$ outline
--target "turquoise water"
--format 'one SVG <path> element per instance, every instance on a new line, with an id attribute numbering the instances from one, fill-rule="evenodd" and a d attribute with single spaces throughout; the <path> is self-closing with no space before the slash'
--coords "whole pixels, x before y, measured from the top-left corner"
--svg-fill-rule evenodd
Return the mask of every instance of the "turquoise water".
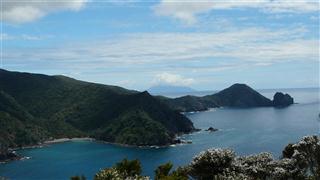
<path id="1" fill-rule="evenodd" d="M 25 156 L 31 157 L 29 160 L 17 161 L 0 165 L 0 176 L 7 177 L 13 179 L 67 179 L 73 175 L 84 175 L 89 178 L 92 178 L 95 172 L 104 167 L 110 166 L 116 162 L 126 157 L 130 159 L 138 158 L 142 162 L 144 174 L 152 176 L 155 168 L 160 164 L 170 161 L 176 165 L 184 165 L 191 161 L 192 157 L 202 151 L 214 147 L 220 147 L 233 148 L 237 154 L 242 155 L 256 153 L 263 151 L 271 152 L 275 157 L 279 157 L 284 146 L 290 142 L 295 142 L 306 135 L 319 133 L 319 120 L 318 115 L 320 111 L 319 94 L 319 89 L 293 89 L 285 91 L 291 94 L 299 104 L 293 105 L 287 108 L 280 109 L 272 108 L 262 108 L 242 109 L 228 108 L 214 109 L 210 111 L 198 113 L 188 113 L 187 115 L 194 123 L 197 128 L 205 129 L 211 126 L 221 130 L 213 133 L 202 131 L 192 134 L 183 136 L 184 139 L 192 140 L 193 144 L 181 145 L 171 147 L 155 149 L 131 148 L 118 146 L 96 142 L 83 141 L 69 142 L 51 145 L 43 148 L 21 150 L 19 153 Z M 276 90 L 265 90 L 260 93 L 271 98 Z"/>

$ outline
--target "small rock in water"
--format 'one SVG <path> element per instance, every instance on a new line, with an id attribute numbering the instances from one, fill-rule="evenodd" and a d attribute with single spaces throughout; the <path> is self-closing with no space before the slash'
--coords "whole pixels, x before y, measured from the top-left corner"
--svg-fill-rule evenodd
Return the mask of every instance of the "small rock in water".
<path id="1" fill-rule="evenodd" d="M 206 131 L 214 132 L 219 130 L 218 129 L 211 127 L 209 127 Z"/>
<path id="2" fill-rule="evenodd" d="M 174 144 L 181 144 L 183 142 L 179 139 L 175 139 L 173 143 Z"/>
<path id="3" fill-rule="evenodd" d="M 11 160 L 19 160 L 21 157 L 16 154 L 14 150 L 13 152 L 11 151 L 12 152 L 8 151 L 6 152 L 0 153 L 0 162 L 7 162 Z"/>

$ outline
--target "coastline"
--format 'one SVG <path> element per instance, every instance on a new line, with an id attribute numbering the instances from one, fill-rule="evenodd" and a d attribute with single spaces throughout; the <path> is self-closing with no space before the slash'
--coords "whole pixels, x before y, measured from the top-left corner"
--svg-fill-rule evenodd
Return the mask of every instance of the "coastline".
<path id="1" fill-rule="evenodd" d="M 41 144 L 43 144 L 47 145 L 52 144 L 65 142 L 74 141 L 95 141 L 96 139 L 88 137 L 83 137 L 85 138 L 61 138 L 50 140 L 45 141 Z"/>
<path id="2" fill-rule="evenodd" d="M 95 139 L 87 137 L 83 137 L 85 138 L 60 138 L 49 140 L 44 141 L 34 145 L 23 146 L 21 147 L 10 148 L 7 150 L 12 151 L 20 150 L 25 149 L 41 148 L 47 146 L 51 144 L 66 142 L 71 141 L 77 141 L 86 140 L 91 141 L 95 140 Z"/>
<path id="3" fill-rule="evenodd" d="M 161 148 L 174 147 L 176 145 L 180 145 L 189 144 L 193 143 L 189 141 L 185 141 L 180 139 L 181 140 L 180 143 L 173 143 L 165 145 L 132 145 L 119 143 L 103 141 L 104 140 L 93 140 L 100 143 L 113 145 L 123 147 L 130 148 L 134 148 L 149 149 L 153 148 L 157 149 Z"/>
<path id="4" fill-rule="evenodd" d="M 21 156 L 15 151 L 26 149 L 41 148 L 46 147 L 52 144 L 62 143 L 66 142 L 75 141 L 93 141 L 105 144 L 108 144 L 122 147 L 133 148 L 142 148 L 146 149 L 151 148 L 157 148 L 155 149 L 162 148 L 173 147 L 177 145 L 181 145 L 190 144 L 193 142 L 179 139 L 178 137 L 184 134 L 189 134 L 200 131 L 197 128 L 196 130 L 189 133 L 185 133 L 177 134 L 176 137 L 176 143 L 166 144 L 168 145 L 145 145 L 141 146 L 137 145 L 133 145 L 118 143 L 113 142 L 109 142 L 88 137 L 84 137 L 78 138 L 80 137 L 70 138 L 58 138 L 44 141 L 35 145 L 31 145 L 13 148 L 8 148 L 8 153 L 12 153 L 16 155 L 16 159 L 7 159 L 3 161 L 0 161 L 0 163 L 7 163 L 16 160 L 21 160 L 30 159 L 30 157 Z"/>
<path id="5" fill-rule="evenodd" d="M 47 140 L 43 142 L 39 143 L 35 145 L 31 145 L 19 147 L 11 148 L 8 149 L 8 154 L 14 155 L 14 157 L 13 158 L 3 159 L 5 160 L 0 160 L 0 164 L 5 163 L 7 163 L 11 161 L 17 160 L 21 160 L 30 159 L 30 157 L 20 156 L 19 153 L 15 152 L 18 150 L 28 149 L 41 148 L 49 146 L 51 144 L 67 142 L 72 141 L 97 141 L 93 138 L 86 137 L 82 138 L 60 138 L 49 140 Z"/>

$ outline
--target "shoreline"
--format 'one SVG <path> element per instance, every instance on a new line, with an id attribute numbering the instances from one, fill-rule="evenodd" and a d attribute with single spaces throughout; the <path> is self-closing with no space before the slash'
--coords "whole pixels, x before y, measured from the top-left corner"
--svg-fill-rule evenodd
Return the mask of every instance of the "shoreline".
<path id="1" fill-rule="evenodd" d="M 21 146 L 23 147 L 8 148 L 8 154 L 14 154 L 15 156 L 15 158 L 11 159 L 6 159 L 2 161 L 0 161 L 0 164 L 5 163 L 6 163 L 17 160 L 21 160 L 30 159 L 30 157 L 22 156 L 18 155 L 20 154 L 15 151 L 26 149 L 30 149 L 47 147 L 52 144 L 67 142 L 74 141 L 96 141 L 95 139 L 87 137 L 83 137 L 85 138 L 60 138 L 49 140 L 47 140 L 43 142 L 39 143 L 35 145 Z"/>
<path id="2" fill-rule="evenodd" d="M 40 143 L 33 145 L 23 146 L 21 147 L 9 148 L 8 151 L 15 151 L 19 150 L 26 149 L 41 148 L 47 146 L 51 144 L 67 142 L 72 141 L 79 141 L 83 140 L 90 141 L 94 141 L 95 139 L 87 137 L 83 138 L 60 138 L 49 140 L 44 141 Z"/>
<path id="3" fill-rule="evenodd" d="M 30 159 L 30 157 L 20 156 L 16 151 L 22 150 L 25 149 L 30 149 L 47 147 L 53 144 L 75 141 L 92 141 L 100 143 L 113 145 L 121 147 L 132 148 L 141 148 L 146 149 L 153 148 L 157 149 L 162 148 L 173 147 L 177 145 L 183 145 L 190 144 L 193 142 L 182 140 L 177 138 L 176 140 L 179 140 L 179 143 L 173 143 L 165 145 L 140 145 L 142 146 L 136 145 L 123 144 L 121 143 L 109 142 L 88 137 L 84 137 L 78 138 L 80 137 L 77 137 L 73 138 L 58 138 L 44 141 L 40 143 L 33 145 L 24 146 L 20 147 L 10 148 L 8 150 L 9 153 L 13 153 L 18 157 L 15 159 L 10 159 L 2 161 L 0 161 L 0 163 L 7 163 L 16 160 L 21 160 Z M 185 133 L 179 134 L 176 137 L 182 136 L 184 134 L 191 134 L 199 131 L 199 129 L 196 129 L 196 130 L 189 133 Z"/>
<path id="4" fill-rule="evenodd" d="M 1 161 L 0 162 L 1 163 L 7 163 L 16 160 L 21 160 L 30 159 L 30 157 L 20 156 L 16 151 L 27 149 L 41 148 L 50 146 L 52 144 L 62 143 L 66 142 L 77 141 L 92 141 L 100 143 L 113 145 L 121 147 L 132 148 L 136 148 L 149 149 L 153 148 L 157 149 L 162 148 L 174 147 L 178 145 L 183 145 L 192 144 L 192 141 L 185 140 L 178 138 L 186 134 L 191 134 L 197 132 L 198 132 L 202 129 L 194 129 L 194 130 L 188 133 L 182 133 L 176 134 L 176 136 L 173 142 L 169 144 L 163 145 L 132 145 L 105 141 L 96 139 L 95 138 L 85 137 L 64 138 L 58 138 L 47 140 L 44 141 L 34 145 L 22 146 L 23 147 L 8 148 L 8 153 L 12 153 L 16 155 L 16 159 L 8 159 Z"/>
<path id="5" fill-rule="evenodd" d="M 74 141 L 95 141 L 96 139 L 88 137 L 83 137 L 85 138 L 59 138 L 51 140 L 47 140 L 42 143 L 43 144 L 47 145 L 52 144 L 65 142 Z"/>
<path id="6" fill-rule="evenodd" d="M 113 142 L 109 142 L 101 140 L 93 140 L 99 143 L 107 144 L 112 145 L 118 146 L 120 147 L 133 148 L 150 149 L 154 148 L 157 149 L 161 148 L 174 147 L 176 145 L 181 145 L 190 144 L 193 142 L 187 141 L 181 141 L 181 143 L 173 143 L 165 145 L 133 145 L 117 143 Z"/>

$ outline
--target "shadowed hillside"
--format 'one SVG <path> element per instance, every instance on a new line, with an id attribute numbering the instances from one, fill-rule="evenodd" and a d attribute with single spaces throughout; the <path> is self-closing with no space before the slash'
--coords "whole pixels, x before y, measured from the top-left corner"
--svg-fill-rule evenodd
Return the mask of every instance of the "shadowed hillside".
<path id="1" fill-rule="evenodd" d="M 181 133 L 188 133 L 194 130 L 193 124 L 188 118 L 173 110 L 146 92 L 140 92 L 128 90 L 120 87 L 97 84 L 80 81 L 62 76 L 49 76 L 37 74 L 11 72 L 0 69 L 0 118 L 2 138 L 0 140 L 2 146 L 8 146 L 13 147 L 31 144 L 35 144 L 49 138 L 74 137 L 90 136 L 95 138 L 117 143 L 135 145 L 165 145 L 173 143 L 175 135 Z"/>

